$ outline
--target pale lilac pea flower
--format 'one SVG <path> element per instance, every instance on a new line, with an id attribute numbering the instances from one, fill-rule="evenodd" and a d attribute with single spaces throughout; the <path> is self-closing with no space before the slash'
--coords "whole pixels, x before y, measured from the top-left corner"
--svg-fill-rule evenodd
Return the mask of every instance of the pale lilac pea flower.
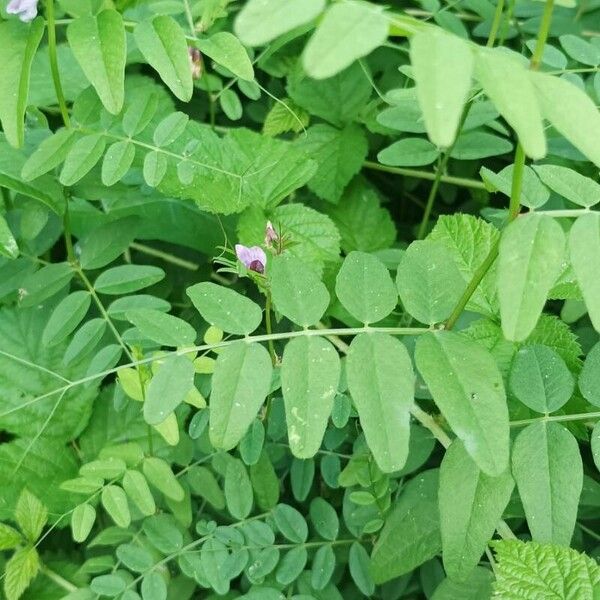
<path id="1" fill-rule="evenodd" d="M 18 15 L 20 20 L 24 22 L 29 22 L 37 16 L 37 8 L 38 0 L 11 0 L 6 8 L 7 13 Z"/>
<path id="2" fill-rule="evenodd" d="M 270 221 L 267 221 L 265 232 L 265 237 L 264 242 L 266 246 L 270 248 L 273 242 L 277 241 L 279 237 L 272 224 Z"/>
<path id="3" fill-rule="evenodd" d="M 256 272 L 262 274 L 264 273 L 267 260 L 264 250 L 258 246 L 249 247 L 239 244 L 235 244 L 235 251 L 238 258 L 248 269 Z"/>

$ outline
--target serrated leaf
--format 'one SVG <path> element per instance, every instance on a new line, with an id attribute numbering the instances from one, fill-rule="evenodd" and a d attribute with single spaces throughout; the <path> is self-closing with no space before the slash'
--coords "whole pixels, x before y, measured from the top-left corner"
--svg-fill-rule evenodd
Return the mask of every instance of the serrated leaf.
<path id="1" fill-rule="evenodd" d="M 249 299 L 231 289 L 209 282 L 202 282 L 186 288 L 186 293 L 202 317 L 210 324 L 216 326 L 220 329 L 229 333 L 247 335 L 256 329 L 262 320 L 262 311 L 259 306 Z"/>
<path id="2" fill-rule="evenodd" d="M 565 238 L 562 228 L 553 218 L 531 213 L 521 217 L 510 223 L 503 232 L 500 243 L 498 265 L 498 293 L 503 332 L 506 338 L 513 341 L 523 341 L 534 328 L 542 311 L 550 290 L 561 270 L 564 256 Z"/>
<path id="3" fill-rule="evenodd" d="M 481 472 L 467 453 L 461 441 L 455 440 L 446 452 L 440 468 L 439 506 L 442 541 L 442 554 L 446 573 L 452 580 L 465 581 L 477 565 L 510 499 L 514 484 L 509 468 L 497 477 L 490 477 Z"/>
<path id="4" fill-rule="evenodd" d="M 438 470 L 428 470 L 409 482 L 403 489 L 399 499 L 392 509 L 373 549 L 371 556 L 371 574 L 375 583 L 380 584 L 402 575 L 408 573 L 440 552 L 441 546 L 439 515 L 437 494 L 438 486 Z"/>
<path id="5" fill-rule="evenodd" d="M 228 70 L 235 76 L 247 81 L 254 81 L 254 72 L 253 67 L 247 52 L 236 36 L 228 32 L 221 31 L 207 38 L 197 40 L 196 45 L 203 54 L 211 58 L 217 63 Z"/>
<path id="6" fill-rule="evenodd" d="M 134 31 L 134 38 L 139 49 L 149 64 L 157 71 L 161 78 L 177 98 L 186 102 L 191 99 L 193 91 L 193 83 L 191 70 L 189 64 L 187 45 L 184 33 L 176 21 L 168 15 L 157 15 L 153 19 L 136 24 Z"/>
<path id="7" fill-rule="evenodd" d="M 484 473 L 491 476 L 497 476 L 504 472 L 508 464 L 509 444 L 509 430 L 508 413 L 502 377 L 492 356 L 482 345 L 450 330 L 437 333 L 426 333 L 418 338 L 415 353 L 416 364 L 436 403 L 456 434 L 463 442 L 467 451 Z"/>
<path id="8" fill-rule="evenodd" d="M 289 98 L 283 98 L 281 101 L 274 104 L 265 117 L 263 125 L 263 134 L 267 136 L 274 136 L 291 131 L 298 133 L 308 126 L 310 118 L 309 114 L 297 105 Z"/>
<path id="9" fill-rule="evenodd" d="M 63 299 L 54 309 L 42 334 L 42 344 L 49 347 L 57 345 L 70 335 L 83 319 L 87 312 L 91 303 L 91 296 L 88 291 L 81 290 L 70 294 Z"/>
<path id="10" fill-rule="evenodd" d="M 402 304 L 408 313 L 422 323 L 432 325 L 449 317 L 460 298 L 466 286 L 462 275 L 443 243 L 431 240 L 424 240 L 411 243 L 403 255 L 398 267 L 396 282 Z"/>
<path id="11" fill-rule="evenodd" d="M 252 0 L 244 4 L 235 21 L 235 32 L 242 42 L 249 46 L 261 46 L 285 33 L 309 22 L 320 14 L 325 6 L 325 0 Z"/>
<path id="12" fill-rule="evenodd" d="M 4 41 L 0 47 L 0 63 L 3 67 L 0 73 L 0 88 L 7 91 L 0 96 L 0 119 L 4 133 L 10 144 L 14 147 L 21 147 L 24 142 L 24 117 L 28 99 L 30 74 L 33 59 L 44 32 L 44 21 L 41 17 L 28 24 L 24 24 L 16 19 L 0 22 L 0 38 Z"/>
<path id="13" fill-rule="evenodd" d="M 259 344 L 238 341 L 224 349 L 218 356 L 212 381 L 211 404 L 209 430 L 211 442 L 217 449 L 230 450 L 240 441 L 265 399 L 270 388 L 272 371 L 271 359 L 266 349 Z"/>
<path id="14" fill-rule="evenodd" d="M 32 543 L 38 539 L 47 521 L 48 514 L 48 510 L 40 500 L 25 487 L 19 497 L 16 507 L 15 514 L 15 518 L 21 530 Z"/>
<path id="15" fill-rule="evenodd" d="M 366 137 L 360 128 L 352 123 L 341 130 L 326 124 L 317 124 L 307 129 L 307 135 L 298 142 L 300 147 L 318 163 L 317 171 L 309 181 L 307 186 L 320 197 L 335 204 L 339 201 L 343 191 L 350 181 L 360 170 L 368 152 L 368 145 Z"/>
<path id="16" fill-rule="evenodd" d="M 18 600 L 29 586 L 31 582 L 37 574 L 40 568 L 40 563 L 39 556 L 35 548 L 27 546 L 16 551 L 6 564 L 4 582 L 4 590 L 7 600 Z"/>
<path id="17" fill-rule="evenodd" d="M 330 342 L 322 338 L 312 337 L 303 337 L 289 341 L 285 348 L 281 368 L 282 391 L 285 405 L 289 444 L 293 455 L 300 458 L 311 458 L 318 450 L 322 441 L 333 404 L 333 399 L 337 391 L 340 374 L 340 362 L 338 354 Z"/>
<path id="18" fill-rule="evenodd" d="M 497 557 L 496 580 L 494 587 L 494 594 L 508 600 L 516 600 L 525 597 L 548 600 L 557 596 L 557 589 L 563 598 L 592 598 L 600 580 L 600 568 L 595 560 L 570 548 L 560 547 L 555 545 L 515 540 L 503 540 L 492 543 Z"/>
<path id="19" fill-rule="evenodd" d="M 384 472 L 392 472 L 401 469 L 404 465 L 408 456 L 409 428 L 409 410 L 414 400 L 414 375 L 410 358 L 404 345 L 399 341 L 385 334 L 361 334 L 354 338 L 349 348 L 346 366 L 346 374 L 350 391 L 369 447 L 379 468 Z"/>
<path id="20" fill-rule="evenodd" d="M 190 391 L 194 386 L 194 366 L 192 361 L 184 355 L 172 355 L 165 359 L 158 371 L 153 377 L 147 389 L 144 405 L 144 418 L 150 425 L 157 425 L 161 423 L 183 402 Z"/>
<path id="21" fill-rule="evenodd" d="M 67 38 L 74 55 L 86 76 L 94 87 L 105 108 L 112 114 L 118 114 L 122 109 L 124 97 L 124 72 L 127 52 L 125 28 L 120 13 L 112 9 L 100 11 L 97 15 L 88 15 L 77 18 L 68 25 L 67 32 Z"/>
<path id="22" fill-rule="evenodd" d="M 389 28 L 389 22 L 381 7 L 354 0 L 331 5 L 320 22 L 318 28 L 305 47 L 302 57 L 302 64 L 308 75 L 316 79 L 324 79 L 335 75 L 385 42 Z"/>
<path id="23" fill-rule="evenodd" d="M 391 313 L 397 303 L 397 292 L 388 271 L 380 260 L 374 256 L 361 252 L 354 251 L 347 256 L 337 276 L 335 289 L 337 297 L 352 316 L 365 324 L 376 323 Z"/>
<path id="24" fill-rule="evenodd" d="M 330 298 L 327 289 L 315 272 L 300 259 L 287 253 L 282 255 L 276 255 L 271 259 L 268 273 L 271 286 L 271 292 L 273 301 L 277 310 L 296 324 L 304 327 L 308 327 L 317 323 L 326 311 Z"/>
<path id="25" fill-rule="evenodd" d="M 525 511 L 528 525 L 534 541 L 555 543 L 569 546 L 577 517 L 577 509 L 583 481 L 583 467 L 577 442 L 571 433 L 558 423 L 550 422 L 539 422 L 531 425 L 520 432 L 514 443 L 512 458 L 512 470 Z"/>
<path id="26" fill-rule="evenodd" d="M 23 543 L 23 538 L 19 532 L 15 529 L 3 523 L 0 523 L 0 549 L 3 550 L 12 549 L 18 546 Z"/>
<path id="27" fill-rule="evenodd" d="M 534 159 L 540 159 L 546 155 L 546 142 L 541 113 L 536 91 L 526 69 L 521 62 L 501 49 L 478 48 L 476 53 L 475 70 L 475 76 L 482 86 L 485 93 L 492 101 L 500 113 L 515 131 L 527 155 Z"/>
<path id="28" fill-rule="evenodd" d="M 578 284 L 582 292 L 590 318 L 595 329 L 600 331 L 600 283 L 594 266 L 600 258 L 600 214 L 591 213 L 578 218 L 571 228 L 568 241 L 571 263 L 576 275 Z"/>
<path id="29" fill-rule="evenodd" d="M 440 29 L 432 28 L 417 33 L 410 39 L 410 55 L 417 91 L 417 97 L 422 110 L 429 138 L 438 147 L 447 149 L 455 140 L 461 115 L 471 86 L 471 76 L 474 62 L 472 50 L 465 41 Z"/>

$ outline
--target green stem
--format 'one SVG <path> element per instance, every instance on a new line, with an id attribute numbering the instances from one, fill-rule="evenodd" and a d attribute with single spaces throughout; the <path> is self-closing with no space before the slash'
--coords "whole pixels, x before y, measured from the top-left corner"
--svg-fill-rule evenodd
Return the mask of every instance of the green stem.
<path id="1" fill-rule="evenodd" d="M 411 407 L 410 411 L 414 418 L 420 422 L 425 427 L 429 430 L 446 450 L 452 442 L 452 440 L 430 414 L 422 410 L 416 403 Z"/>
<path id="2" fill-rule="evenodd" d="M 501 24 L 502 20 L 504 5 L 504 0 L 498 0 L 496 7 L 492 24 L 486 45 L 488 47 L 493 47 Z"/>
<path id="3" fill-rule="evenodd" d="M 66 202 L 65 203 L 65 211 L 63 219 L 63 223 L 64 235 L 67 258 L 68 262 L 74 265 L 77 263 L 74 251 L 71 230 L 70 217 L 69 204 L 70 198 L 68 193 L 65 193 Z"/>
<path id="4" fill-rule="evenodd" d="M 370 161 L 365 161 L 362 166 L 367 169 L 380 171 L 409 177 L 434 181 L 438 178 L 438 173 L 421 170 L 388 166 Z M 441 182 L 462 187 L 475 189 L 486 190 L 484 183 L 477 180 L 452 176 L 440 174 L 439 178 Z"/>
<path id="5" fill-rule="evenodd" d="M 268 290 L 266 295 L 265 312 L 265 324 L 268 337 L 271 336 L 267 341 L 269 352 L 273 366 L 276 366 L 277 362 L 277 357 L 274 346 L 272 336 L 272 322 L 271 320 L 272 304 L 271 294 Z"/>
<path id="6" fill-rule="evenodd" d="M 78 590 L 77 586 L 76 586 L 45 565 L 43 563 L 40 567 L 40 571 L 60 587 L 66 591 L 70 593 L 74 592 Z"/>
<path id="7" fill-rule="evenodd" d="M 431 213 L 437 193 L 441 181 L 441 177 L 448 161 L 449 151 L 442 156 L 441 153 L 438 157 L 436 175 L 430 190 L 426 203 L 423 215 L 417 234 L 417 239 L 421 240 L 425 237 Z"/>
<path id="8" fill-rule="evenodd" d="M 544 49 L 549 33 L 551 24 L 554 5 L 554 0 L 546 0 L 538 34 L 536 45 L 530 63 L 530 69 L 535 70 L 538 68 L 542 58 Z"/>
<path id="9" fill-rule="evenodd" d="M 600 419 L 600 412 L 591 412 L 587 413 L 578 413 L 563 415 L 549 415 L 545 416 L 513 421 L 509 422 L 511 427 L 521 427 L 540 422 L 567 422 L 585 420 L 585 421 L 597 419 Z"/>
<path id="10" fill-rule="evenodd" d="M 132 242 L 129 247 L 134 250 L 141 252 L 145 254 L 159 258 L 169 263 L 191 271 L 198 271 L 199 265 L 195 263 L 178 257 L 174 255 L 151 247 L 140 243 Z"/>
<path id="11" fill-rule="evenodd" d="M 61 83 L 58 65 L 56 36 L 54 12 L 54 0 L 46 0 L 46 17 L 48 36 L 48 44 L 50 67 L 56 95 L 62 117 L 64 124 L 68 129 L 71 125 L 68 110 Z"/>

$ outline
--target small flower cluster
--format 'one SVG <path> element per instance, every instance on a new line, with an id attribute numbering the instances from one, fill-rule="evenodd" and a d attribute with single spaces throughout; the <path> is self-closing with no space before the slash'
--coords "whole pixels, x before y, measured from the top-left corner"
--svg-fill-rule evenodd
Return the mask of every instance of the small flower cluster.
<path id="1" fill-rule="evenodd" d="M 260 274 L 264 274 L 267 262 L 267 256 L 264 250 L 259 246 L 248 247 L 241 244 L 236 244 L 235 247 L 236 256 L 247 269 Z M 272 248 L 274 243 L 280 239 L 278 235 L 270 221 L 268 221 L 265 230 L 265 236 L 264 243 L 267 248 Z"/>
<path id="2" fill-rule="evenodd" d="M 6 7 L 6 13 L 11 14 L 18 15 L 20 20 L 24 22 L 29 22 L 37 16 L 37 8 L 38 0 L 11 0 Z"/>

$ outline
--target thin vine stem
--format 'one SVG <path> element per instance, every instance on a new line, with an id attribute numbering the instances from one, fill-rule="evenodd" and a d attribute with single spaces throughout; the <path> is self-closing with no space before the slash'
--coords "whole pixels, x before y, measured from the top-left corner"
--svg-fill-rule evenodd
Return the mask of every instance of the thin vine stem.
<path id="1" fill-rule="evenodd" d="M 48 36 L 48 46 L 50 67 L 55 91 L 61 114 L 64 124 L 67 128 L 71 128 L 70 118 L 60 78 L 57 55 L 56 30 L 55 28 L 56 24 L 54 16 L 54 0 L 46 0 L 46 21 Z"/>
<path id="2" fill-rule="evenodd" d="M 503 12 L 504 8 L 504 0 L 498 0 L 495 11 L 494 16 L 489 35 L 487 40 L 486 47 L 493 47 L 502 21 Z"/>

